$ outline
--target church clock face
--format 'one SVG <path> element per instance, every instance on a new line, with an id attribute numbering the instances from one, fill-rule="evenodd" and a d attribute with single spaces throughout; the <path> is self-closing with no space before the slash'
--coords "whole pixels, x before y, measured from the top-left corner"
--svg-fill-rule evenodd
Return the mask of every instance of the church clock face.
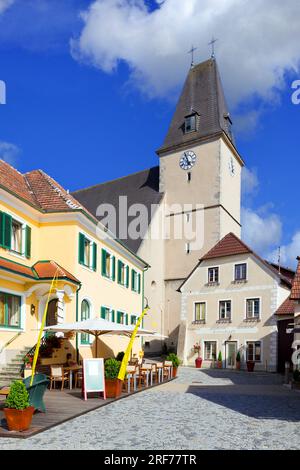
<path id="1" fill-rule="evenodd" d="M 196 161 L 196 154 L 192 151 L 185 151 L 180 159 L 180 160 L 179 164 L 181 169 L 185 170 L 189 170 L 195 165 Z"/>

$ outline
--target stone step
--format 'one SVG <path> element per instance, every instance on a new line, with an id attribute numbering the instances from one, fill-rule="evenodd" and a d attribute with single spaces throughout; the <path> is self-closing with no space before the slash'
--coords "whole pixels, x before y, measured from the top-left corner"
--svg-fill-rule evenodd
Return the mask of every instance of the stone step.
<path id="1" fill-rule="evenodd" d="M 6 367 L 1 370 L 0 375 L 1 373 L 8 374 L 12 374 L 12 375 L 16 374 L 20 374 L 20 368 L 14 368 Z"/>

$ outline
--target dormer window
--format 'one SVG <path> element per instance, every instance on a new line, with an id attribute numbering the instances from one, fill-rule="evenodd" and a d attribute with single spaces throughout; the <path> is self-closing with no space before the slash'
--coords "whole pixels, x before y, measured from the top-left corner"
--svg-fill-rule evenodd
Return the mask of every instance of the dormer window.
<path id="1" fill-rule="evenodd" d="M 197 123 L 196 114 L 192 114 L 190 115 L 185 117 L 185 133 L 187 133 L 191 132 L 196 131 L 197 127 Z"/>

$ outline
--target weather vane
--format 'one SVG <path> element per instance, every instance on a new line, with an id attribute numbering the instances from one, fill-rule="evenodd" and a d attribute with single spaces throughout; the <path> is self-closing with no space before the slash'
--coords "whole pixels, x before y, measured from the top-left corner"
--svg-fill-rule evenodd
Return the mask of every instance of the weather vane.
<path id="1" fill-rule="evenodd" d="M 194 65 L 194 52 L 198 49 L 196 48 L 192 45 L 191 50 L 187 53 L 190 54 L 191 54 L 191 67 L 195 66 Z"/>
<path id="2" fill-rule="evenodd" d="M 210 41 L 208 45 L 210 45 L 212 47 L 212 51 L 211 56 L 212 59 L 215 58 L 215 43 L 219 40 L 213 37 L 215 36 L 213 36 L 211 41 Z"/>

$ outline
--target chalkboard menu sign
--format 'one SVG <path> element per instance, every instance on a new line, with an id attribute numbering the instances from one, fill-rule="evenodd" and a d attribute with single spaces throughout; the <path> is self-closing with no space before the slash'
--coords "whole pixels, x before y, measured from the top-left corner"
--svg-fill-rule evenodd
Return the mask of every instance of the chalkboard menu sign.
<path id="1" fill-rule="evenodd" d="M 87 394 L 93 392 L 103 392 L 103 398 L 106 399 L 105 386 L 104 366 L 104 362 L 103 358 L 94 358 L 90 359 L 83 359 L 83 385 L 84 399 L 87 400 Z"/>

